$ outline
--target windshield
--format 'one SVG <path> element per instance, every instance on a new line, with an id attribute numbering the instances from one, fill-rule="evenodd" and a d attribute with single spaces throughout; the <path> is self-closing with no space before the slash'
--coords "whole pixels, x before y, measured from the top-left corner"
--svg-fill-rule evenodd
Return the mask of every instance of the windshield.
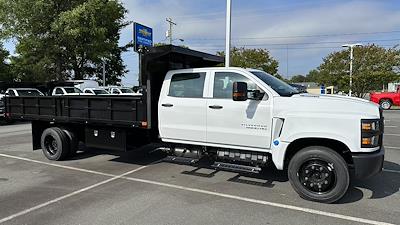
<path id="1" fill-rule="evenodd" d="M 71 87 L 67 87 L 65 88 L 64 88 L 67 93 L 82 93 L 82 91 L 80 89 Z"/>
<path id="2" fill-rule="evenodd" d="M 19 96 L 42 96 L 43 94 L 37 90 L 17 90 Z"/>
<path id="3" fill-rule="evenodd" d="M 127 88 L 125 89 L 120 89 L 122 93 L 134 93 L 133 90 Z"/>
<path id="4" fill-rule="evenodd" d="M 96 95 L 105 94 L 109 94 L 107 91 L 103 90 L 93 90 Z"/>
<path id="5" fill-rule="evenodd" d="M 299 94 L 299 92 L 294 88 L 288 84 L 281 80 L 271 75 L 261 71 L 249 71 L 256 76 L 269 86 L 274 90 L 281 96 L 284 96 L 289 97 L 295 94 Z"/>

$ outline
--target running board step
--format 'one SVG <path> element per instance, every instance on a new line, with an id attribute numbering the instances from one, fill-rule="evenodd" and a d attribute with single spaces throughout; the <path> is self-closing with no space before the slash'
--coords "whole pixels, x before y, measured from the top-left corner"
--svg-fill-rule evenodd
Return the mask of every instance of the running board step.
<path id="1" fill-rule="evenodd" d="M 180 164 L 191 165 L 195 164 L 200 160 L 198 159 L 183 157 L 171 156 L 167 156 L 167 157 L 163 159 L 163 161 L 168 162 Z"/>
<path id="2" fill-rule="evenodd" d="M 260 167 L 255 167 L 242 165 L 226 163 L 222 162 L 216 162 L 211 166 L 216 169 L 225 170 L 233 172 L 237 172 L 252 173 L 258 173 L 262 170 L 261 169 Z"/>

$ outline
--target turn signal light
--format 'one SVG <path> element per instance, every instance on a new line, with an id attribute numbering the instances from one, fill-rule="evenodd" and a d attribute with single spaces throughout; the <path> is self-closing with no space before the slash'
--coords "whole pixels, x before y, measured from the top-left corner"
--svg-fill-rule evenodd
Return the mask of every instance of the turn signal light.
<path id="1" fill-rule="evenodd" d="M 372 130 L 372 124 L 370 123 L 362 123 L 362 130 L 366 130 L 367 131 Z"/>
<path id="2" fill-rule="evenodd" d="M 372 138 L 362 138 L 362 145 L 372 145 Z"/>

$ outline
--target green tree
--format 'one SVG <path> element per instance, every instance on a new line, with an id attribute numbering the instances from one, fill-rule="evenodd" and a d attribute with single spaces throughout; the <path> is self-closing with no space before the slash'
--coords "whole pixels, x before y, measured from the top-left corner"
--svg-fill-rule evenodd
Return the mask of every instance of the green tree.
<path id="1" fill-rule="evenodd" d="M 317 82 L 318 84 L 319 75 L 319 71 L 315 69 L 311 70 L 306 76 L 307 83 L 308 82 Z"/>
<path id="2" fill-rule="evenodd" d="M 290 80 L 290 82 L 295 83 L 307 82 L 307 77 L 302 75 L 297 75 L 293 76 Z"/>
<path id="3" fill-rule="evenodd" d="M 271 56 L 269 51 L 265 49 L 247 49 L 242 47 L 238 48 L 234 47 L 231 52 L 231 66 L 246 68 L 260 69 L 272 75 L 280 77 L 277 72 L 278 72 L 279 62 Z M 226 56 L 224 51 L 216 53 L 220 56 Z"/>
<path id="4" fill-rule="evenodd" d="M 399 79 L 400 75 L 400 50 L 394 48 L 386 49 L 373 44 L 354 48 L 353 73 L 353 83 L 352 90 L 355 96 L 362 97 L 368 92 L 372 90 L 380 89 L 382 85 Z M 345 50 L 332 53 L 323 59 L 323 63 L 318 68 L 318 73 L 312 72 L 318 74 L 316 79 L 318 83 L 322 83 L 326 85 L 331 85 L 338 86 L 339 90 L 349 91 L 349 65 L 350 61 L 349 56 L 350 55 L 349 50 Z"/>
<path id="5" fill-rule="evenodd" d="M 2 44 L 0 42 L 0 81 L 11 81 L 13 80 L 13 76 L 12 76 L 9 63 L 7 62 L 9 58 L 9 52 L 5 49 L 4 48 Z"/>
<path id="6" fill-rule="evenodd" d="M 62 80 L 68 78 L 80 79 L 95 76 L 102 76 L 99 70 L 104 61 L 108 64 L 107 68 L 119 69 L 108 75 L 111 80 L 118 80 L 127 71 L 121 59 L 121 49 L 118 45 L 121 29 L 129 24 L 124 19 L 126 11 L 119 1 L 95 0 L 46 0 L 0 0 L 0 25 L 3 29 L 0 33 L 0 37 L 7 38 L 14 38 L 17 42 L 16 50 L 17 56 L 12 58 L 13 69 L 21 80 L 35 80 L 39 81 L 54 80 Z"/>

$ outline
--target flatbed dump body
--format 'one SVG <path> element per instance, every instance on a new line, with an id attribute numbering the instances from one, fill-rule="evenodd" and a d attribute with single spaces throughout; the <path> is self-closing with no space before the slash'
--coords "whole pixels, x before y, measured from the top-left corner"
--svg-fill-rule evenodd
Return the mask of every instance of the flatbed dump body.
<path id="1" fill-rule="evenodd" d="M 6 104 L 8 116 L 14 119 L 36 121 L 43 121 L 59 123 L 78 123 L 90 125 L 104 125 L 122 127 L 134 127 L 147 128 L 146 108 L 144 98 L 146 97 L 138 96 L 83 96 L 56 96 L 34 97 L 6 97 Z"/>

